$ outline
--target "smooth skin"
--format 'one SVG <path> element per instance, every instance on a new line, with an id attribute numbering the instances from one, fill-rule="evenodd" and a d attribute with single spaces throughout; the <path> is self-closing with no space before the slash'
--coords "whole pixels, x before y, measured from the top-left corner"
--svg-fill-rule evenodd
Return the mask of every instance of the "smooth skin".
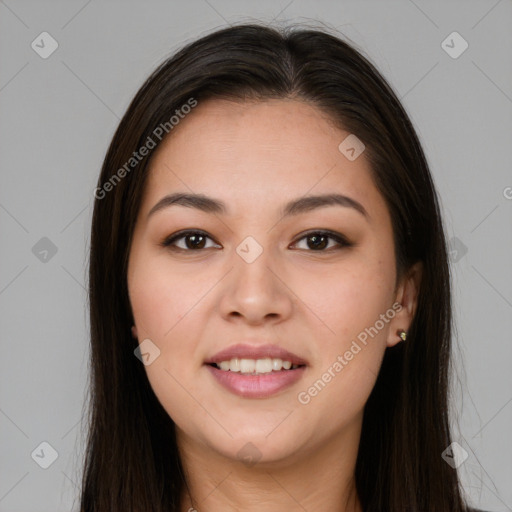
<path id="1" fill-rule="evenodd" d="M 353 478 L 364 406 L 375 383 L 386 348 L 401 342 L 397 331 L 408 330 L 415 310 L 422 268 L 416 265 L 397 280 L 391 219 L 384 200 L 374 184 L 364 153 L 352 162 L 337 147 L 350 134 L 337 128 L 315 107 L 297 99 L 238 102 L 215 99 L 200 103 L 170 134 L 154 153 L 131 245 L 128 272 L 128 290 L 135 322 L 132 332 L 139 342 L 149 338 L 161 353 L 145 370 L 156 396 L 176 425 L 178 446 L 189 484 L 183 495 L 183 512 L 193 509 L 201 511 L 362 511 Z M 240 398 L 219 385 L 203 362 L 227 346 L 243 342 L 258 346 L 273 342 L 308 361 L 302 380 L 266 399 Z M 307 405 L 299 402 L 298 394 L 309 389 L 366 328 L 371 326 L 397 302 L 402 308 Z M 363 205 L 366 215 L 351 206 L 329 205 L 285 217 L 281 216 L 285 203 L 308 195 L 343 194 Z M 214 213 L 176 204 L 148 213 L 166 195 L 178 192 L 202 194 L 226 203 L 226 213 Z M 252 263 L 247 263 L 235 250 L 250 235 L 264 250 Z M 207 238 L 184 237 L 165 247 L 162 243 L 173 234 L 184 229 L 201 230 Z M 343 236 L 350 244 L 341 244 L 332 239 L 305 235 L 327 229 Z M 241 462 L 239 452 L 243 449 L 260 458 L 253 465 Z"/>

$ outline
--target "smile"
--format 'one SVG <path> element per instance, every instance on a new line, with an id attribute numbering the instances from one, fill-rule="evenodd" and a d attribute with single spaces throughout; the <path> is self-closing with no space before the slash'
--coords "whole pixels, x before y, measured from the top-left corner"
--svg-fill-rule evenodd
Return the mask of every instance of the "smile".
<path id="1" fill-rule="evenodd" d="M 232 393 L 241 397 L 257 399 L 269 398 L 297 383 L 303 377 L 306 365 L 292 365 L 290 361 L 266 358 L 257 360 L 246 359 L 223 361 L 218 364 L 214 363 L 206 364 L 205 366 L 218 384 Z M 219 368 L 222 363 L 225 369 Z"/>
<path id="2" fill-rule="evenodd" d="M 276 358 L 250 359 L 240 358 L 232 358 L 232 359 L 219 362 L 220 363 L 211 363 L 219 369 L 223 371 L 239 372 L 242 374 L 264 374 L 285 370 L 295 369 L 299 367 L 298 363 L 293 365 L 291 361 Z"/>

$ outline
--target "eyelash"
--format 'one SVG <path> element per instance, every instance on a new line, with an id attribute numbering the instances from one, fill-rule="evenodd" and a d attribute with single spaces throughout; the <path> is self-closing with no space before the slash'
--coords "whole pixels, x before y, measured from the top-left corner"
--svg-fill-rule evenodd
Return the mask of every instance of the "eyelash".
<path id="1" fill-rule="evenodd" d="M 301 249 L 310 252 L 320 253 L 323 252 L 330 252 L 333 250 L 338 250 L 353 246 L 344 236 L 339 233 L 327 230 L 315 230 L 305 233 L 293 243 L 295 244 L 302 240 L 314 235 L 324 236 L 335 241 L 338 245 L 338 247 L 331 247 L 327 249 L 321 249 L 317 250 L 311 249 Z M 172 245 L 177 241 L 191 235 L 199 235 L 208 238 L 216 243 L 208 234 L 200 230 L 184 230 L 173 234 L 163 240 L 160 245 L 172 251 L 185 252 L 199 252 L 213 247 L 208 247 L 200 249 L 185 249 Z"/>

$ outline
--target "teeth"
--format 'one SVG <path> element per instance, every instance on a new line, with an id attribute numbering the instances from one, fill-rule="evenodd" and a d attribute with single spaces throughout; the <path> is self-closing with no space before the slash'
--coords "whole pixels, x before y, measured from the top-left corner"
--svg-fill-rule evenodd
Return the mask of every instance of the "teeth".
<path id="1" fill-rule="evenodd" d="M 270 373 L 273 371 L 280 371 L 283 369 L 288 370 L 298 368 L 298 365 L 293 364 L 289 361 L 277 358 L 251 359 L 245 359 L 233 358 L 233 359 L 220 362 L 216 364 L 218 368 L 224 371 L 240 372 L 243 374 L 261 374 Z"/>
<path id="2" fill-rule="evenodd" d="M 258 373 L 268 373 L 272 372 L 273 367 L 272 360 L 273 359 L 267 358 L 263 359 L 260 359 L 256 360 L 255 367 L 255 372 Z"/>
<path id="3" fill-rule="evenodd" d="M 276 371 L 280 371 L 282 366 L 282 360 L 280 359 L 272 359 L 272 370 Z"/>

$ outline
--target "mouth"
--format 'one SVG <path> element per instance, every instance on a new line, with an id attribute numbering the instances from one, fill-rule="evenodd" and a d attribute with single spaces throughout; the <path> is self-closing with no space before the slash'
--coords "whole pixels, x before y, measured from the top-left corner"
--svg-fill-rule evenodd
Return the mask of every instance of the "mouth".
<path id="1" fill-rule="evenodd" d="M 211 366 L 225 372 L 232 372 L 239 373 L 242 375 L 261 375 L 278 372 L 294 370 L 306 366 L 303 364 L 295 364 L 288 360 L 283 360 L 279 358 L 267 358 L 257 359 L 233 358 L 216 363 L 206 363 Z"/>
<path id="2" fill-rule="evenodd" d="M 275 345 L 256 346 L 246 345 L 235 345 L 218 353 L 203 364 L 221 387 L 236 395 L 246 398 L 269 398 L 289 388 L 295 384 L 303 377 L 308 365 L 306 361 L 298 356 Z"/>

